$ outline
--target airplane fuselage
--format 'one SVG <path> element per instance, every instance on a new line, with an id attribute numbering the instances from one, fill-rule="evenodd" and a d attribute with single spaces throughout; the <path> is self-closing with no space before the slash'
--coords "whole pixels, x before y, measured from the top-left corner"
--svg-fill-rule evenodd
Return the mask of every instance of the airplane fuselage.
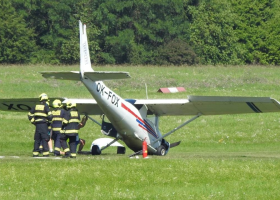
<path id="1" fill-rule="evenodd" d="M 118 132 L 121 138 L 125 143 L 128 147 L 134 151 L 139 151 L 142 147 L 142 142 L 145 138 L 148 144 L 150 144 L 152 140 L 157 139 L 159 136 L 152 126 L 146 121 L 145 116 L 143 117 L 139 111 L 135 106 L 128 102 L 123 99 L 118 95 L 106 86 L 102 81 L 98 81 L 94 82 L 84 77 L 82 81 L 85 85 L 109 120 Z"/>

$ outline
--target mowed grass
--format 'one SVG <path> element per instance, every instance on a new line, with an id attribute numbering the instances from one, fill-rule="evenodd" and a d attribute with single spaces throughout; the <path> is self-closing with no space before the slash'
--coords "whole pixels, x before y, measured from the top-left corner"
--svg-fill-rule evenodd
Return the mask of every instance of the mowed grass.
<path id="1" fill-rule="evenodd" d="M 165 157 L 151 156 L 147 159 L 127 158 L 133 152 L 128 149 L 125 155 L 116 155 L 116 148 L 106 149 L 100 156 L 78 155 L 77 159 L 36 159 L 32 158 L 34 126 L 28 122 L 27 113 L 5 112 L 1 111 L 0 116 L 1 137 L 0 144 L 0 199 L 162 199 L 166 198 L 171 199 L 279 199 L 280 175 L 280 113 L 271 113 L 217 116 L 203 116 L 166 138 L 170 142 L 182 141 L 178 147 L 173 148 Z M 280 100 L 280 68 L 274 67 L 246 66 L 169 67 L 139 66 L 135 67 L 123 66 L 100 66 L 93 69 L 101 71 L 130 71 L 131 79 L 115 81 L 106 81 L 106 85 L 125 98 L 147 98 L 144 84 L 147 84 L 148 98 L 187 98 L 187 95 L 267 96 Z M 18 98 L 37 97 L 44 92 L 51 97 L 92 98 L 80 82 L 49 80 L 42 78 L 38 71 L 68 71 L 79 70 L 79 66 L 9 66 L 0 66 L 0 98 Z M 80 132 L 80 137 L 86 139 L 86 145 L 84 150 L 88 150 L 93 140 L 102 137 L 99 126 L 89 121 L 86 126 Z M 161 117 L 160 126 L 161 133 L 165 133 L 180 125 L 192 116 L 175 117 Z M 185 87 L 186 92 L 169 94 L 156 93 L 160 87 L 180 87 Z M 100 116 L 92 116 L 99 121 Z"/>

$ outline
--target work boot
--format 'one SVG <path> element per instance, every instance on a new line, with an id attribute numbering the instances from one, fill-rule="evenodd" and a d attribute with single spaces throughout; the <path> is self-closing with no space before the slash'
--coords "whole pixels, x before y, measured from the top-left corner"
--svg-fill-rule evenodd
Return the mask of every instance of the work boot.
<path id="1" fill-rule="evenodd" d="M 76 158 L 76 156 L 70 156 L 70 158 Z"/>
<path id="2" fill-rule="evenodd" d="M 49 157 L 49 155 L 43 155 L 43 157 Z"/>
<path id="3" fill-rule="evenodd" d="M 71 156 L 69 155 L 66 155 L 62 156 L 62 158 L 69 158 Z"/>

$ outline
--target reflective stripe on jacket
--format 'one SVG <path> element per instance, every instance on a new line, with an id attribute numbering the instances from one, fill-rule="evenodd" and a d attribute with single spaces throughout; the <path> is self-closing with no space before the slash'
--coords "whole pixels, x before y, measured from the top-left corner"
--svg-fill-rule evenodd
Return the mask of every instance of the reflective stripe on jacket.
<path id="1" fill-rule="evenodd" d="M 41 123 L 46 123 L 51 121 L 52 119 L 52 114 L 50 110 L 48 105 L 45 103 L 41 102 L 41 104 L 38 104 L 33 107 L 28 114 L 28 119 L 29 119 L 31 123 L 36 123 L 34 124 Z"/>
<path id="2" fill-rule="evenodd" d="M 52 130 L 55 131 L 60 131 L 62 126 L 62 122 L 66 111 L 62 109 L 56 109 L 52 111 L 53 116 L 52 123 Z"/>
<path id="3" fill-rule="evenodd" d="M 63 133 L 68 134 L 78 134 L 80 120 L 80 116 L 78 112 L 75 108 L 72 108 L 72 109 L 68 111 L 68 112 L 63 119 L 63 126 L 65 126 L 65 132 Z"/>

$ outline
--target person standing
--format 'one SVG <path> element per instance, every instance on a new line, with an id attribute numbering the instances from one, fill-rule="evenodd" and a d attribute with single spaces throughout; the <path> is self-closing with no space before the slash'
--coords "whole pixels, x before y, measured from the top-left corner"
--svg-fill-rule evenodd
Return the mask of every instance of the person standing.
<path id="1" fill-rule="evenodd" d="M 65 116 L 66 112 L 62 107 L 62 103 L 61 102 L 59 99 L 55 99 L 57 100 L 54 100 L 52 105 L 53 105 L 54 110 L 52 112 L 53 116 L 52 123 L 52 138 L 54 142 L 54 154 L 55 156 L 59 156 L 61 153 L 60 154 L 61 145 L 60 138 L 60 134 L 62 126 L 62 121 Z"/>
<path id="2" fill-rule="evenodd" d="M 39 155 L 40 150 L 39 149 L 40 143 L 42 140 L 43 150 L 43 154 L 44 158 L 49 156 L 49 152 L 48 141 L 50 140 L 50 136 L 48 134 L 48 127 L 47 123 L 52 121 L 52 114 L 47 104 L 48 98 L 47 94 L 43 93 L 39 96 L 39 99 L 40 103 L 35 105 L 30 111 L 28 114 L 28 118 L 32 124 L 34 124 L 36 128 L 35 131 L 34 138 L 34 142 L 33 157 L 38 157 Z"/>
<path id="3" fill-rule="evenodd" d="M 60 140 L 61 141 L 61 145 L 64 150 L 65 154 L 63 157 L 64 158 L 68 158 L 68 157 L 72 158 L 76 158 L 76 138 L 78 135 L 79 128 L 81 127 L 80 120 L 80 115 L 77 109 L 76 108 L 76 103 L 72 102 L 73 101 L 68 101 L 66 106 L 67 106 L 68 111 L 67 112 L 63 119 L 62 124 L 62 128 Z M 68 142 L 66 142 L 68 138 L 69 140 L 69 148 L 67 143 Z"/>
<path id="4" fill-rule="evenodd" d="M 53 148 L 52 137 L 52 130 L 51 123 L 53 122 L 50 121 L 46 124 L 48 124 L 48 134 L 50 137 L 50 139 L 48 143 L 49 151 L 51 154 L 53 152 Z M 49 107 L 49 100 L 46 102 Z M 41 144 L 40 147 L 42 146 Z"/>

